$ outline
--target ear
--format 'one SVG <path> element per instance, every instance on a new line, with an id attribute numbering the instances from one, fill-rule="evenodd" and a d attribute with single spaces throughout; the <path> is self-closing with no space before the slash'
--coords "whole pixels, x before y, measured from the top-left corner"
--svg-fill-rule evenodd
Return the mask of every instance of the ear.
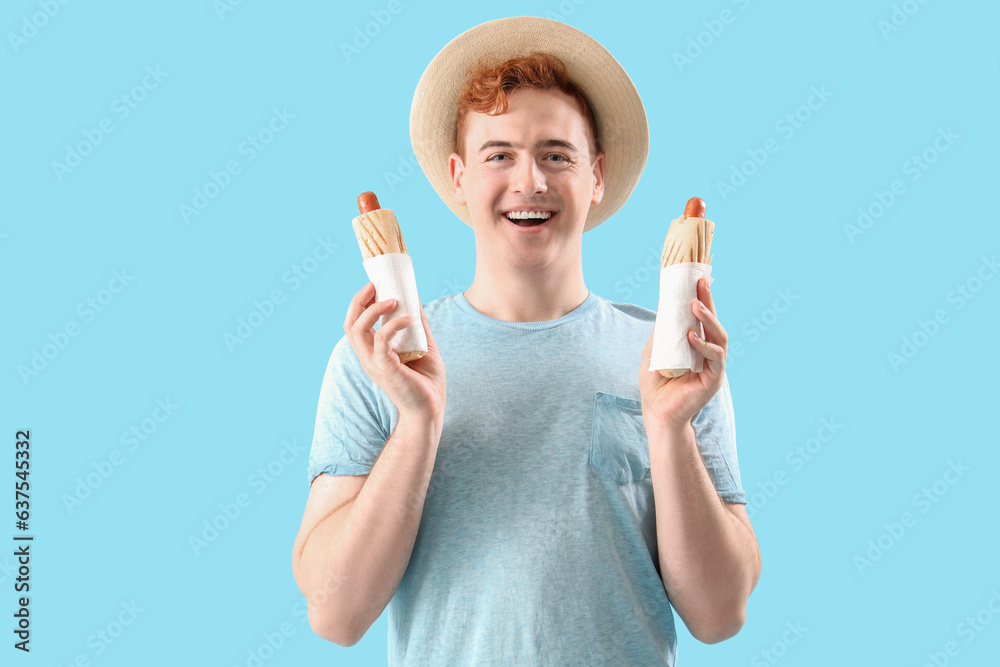
<path id="1" fill-rule="evenodd" d="M 603 153 L 598 153 L 593 166 L 593 172 L 595 180 L 594 188 L 593 192 L 592 205 L 596 205 L 600 203 L 603 198 L 604 190 L 604 184 L 605 166 Z"/>
<path id="2" fill-rule="evenodd" d="M 462 180 L 464 176 L 464 164 L 461 157 L 456 153 L 452 153 L 449 157 L 449 169 L 454 191 L 455 201 L 460 205 L 467 205 L 462 184 Z"/>

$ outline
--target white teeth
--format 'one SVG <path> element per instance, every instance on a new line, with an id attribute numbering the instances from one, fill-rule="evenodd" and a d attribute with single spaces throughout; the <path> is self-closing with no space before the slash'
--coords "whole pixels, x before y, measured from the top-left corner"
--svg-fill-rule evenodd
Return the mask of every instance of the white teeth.
<path id="1" fill-rule="evenodd" d="M 512 220 L 521 219 L 549 219 L 553 213 L 549 211 L 511 211 L 506 214 L 507 218 Z"/>

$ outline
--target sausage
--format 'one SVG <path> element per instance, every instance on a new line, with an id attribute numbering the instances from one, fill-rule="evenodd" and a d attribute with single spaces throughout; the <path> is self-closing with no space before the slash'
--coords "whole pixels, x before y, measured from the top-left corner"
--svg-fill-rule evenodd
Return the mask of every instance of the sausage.
<path id="1" fill-rule="evenodd" d="M 373 192 L 367 191 L 358 196 L 358 205 L 360 213 L 364 214 L 372 211 L 380 209 L 380 205 L 376 196 Z"/>
<path id="2" fill-rule="evenodd" d="M 704 218 L 706 211 L 706 204 L 700 197 L 693 197 L 688 200 L 684 213 L 685 217 L 695 217 Z"/>

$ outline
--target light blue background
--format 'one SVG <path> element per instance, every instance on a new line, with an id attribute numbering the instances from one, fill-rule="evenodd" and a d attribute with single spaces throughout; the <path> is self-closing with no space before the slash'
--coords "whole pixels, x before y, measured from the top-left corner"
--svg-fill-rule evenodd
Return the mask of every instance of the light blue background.
<path id="1" fill-rule="evenodd" d="M 878 27 L 894 13 L 893 2 L 714 2 L 663 7 L 596 0 L 504 3 L 502 11 L 468 3 L 401 2 L 402 10 L 348 62 L 341 48 L 388 3 L 368 2 L 347 9 L 324 3 L 247 1 L 220 15 L 209 0 L 179 3 L 71 2 L 45 20 L 41 3 L 16 0 L 2 10 L 3 167 L 0 233 L 2 292 L 2 437 L 10 471 L 16 429 L 32 429 L 32 653 L 12 649 L 13 558 L 0 556 L 0 595 L 4 664 L 69 664 L 82 653 L 96 665 L 239 665 L 286 621 L 294 631 L 264 665 L 386 664 L 385 615 L 354 648 L 341 648 L 311 634 L 291 571 L 291 550 L 306 498 L 305 469 L 321 379 L 351 296 L 367 282 L 351 226 L 357 193 L 371 188 L 398 215 L 414 263 L 422 302 L 466 289 L 474 274 L 474 235 L 441 204 L 419 169 L 409 172 L 408 116 L 413 89 L 426 64 L 449 39 L 484 20 L 523 13 L 561 18 L 601 41 L 628 70 L 645 102 L 651 133 L 650 159 L 633 197 L 615 217 L 583 238 L 587 288 L 607 298 L 656 308 L 658 280 L 644 268 L 689 196 L 702 195 L 716 224 L 713 293 L 731 344 L 729 365 L 742 474 L 764 560 L 743 631 L 721 645 L 701 645 L 679 624 L 679 665 L 921 665 L 954 640 L 957 665 L 985 665 L 1000 652 L 1000 617 L 970 635 L 957 627 L 1000 590 L 994 472 L 1000 460 L 995 415 L 999 279 L 987 280 L 962 308 L 948 296 L 1000 250 L 992 193 L 996 193 L 998 53 L 994 36 L 1000 9 L 990 3 L 895 3 L 916 12 L 890 34 Z M 60 182 L 51 165 L 106 117 L 115 129 Z M 242 169 L 204 210 L 186 223 L 178 209 L 233 159 Z M 230 351 L 223 338 L 276 288 L 285 298 L 243 344 Z M 906 189 L 852 244 L 844 228 L 897 178 Z M 251 504 L 197 555 L 188 541 L 242 492 Z M 723 196 L 717 185 L 771 137 L 780 148 L 736 191 Z M 861 572 L 855 561 L 906 511 L 916 520 L 880 559 Z M 63 499 L 117 449 L 124 461 L 79 505 L 69 511 Z M 23 380 L 18 370 L 71 321 L 80 329 L 37 375 Z M 969 469 L 925 514 L 913 498 L 958 460 Z M 295 116 L 251 162 L 239 145 L 267 125 L 275 107 Z M 959 136 L 915 182 L 906 171 L 906 161 L 932 147 L 940 127 Z M 121 434 L 151 418 L 159 398 L 180 406 L 132 452 Z M 99 655 L 93 636 L 133 600 L 144 611 Z M 148 66 L 168 74 L 124 119 L 112 102 L 141 83 Z M 319 236 L 340 247 L 296 288 L 282 277 L 315 251 Z M 124 268 L 133 278 L 91 322 L 79 308 Z M 790 138 L 775 124 L 807 102 L 813 86 L 833 93 Z M 906 363 L 894 369 L 889 359 L 940 309 L 947 318 Z M 844 425 L 800 468 L 787 456 L 816 436 L 824 418 Z M 13 475 L 2 475 L 3 542 L 13 545 Z M 285 440 L 302 449 L 267 484 L 252 475 L 278 458 Z M 673 58 L 701 34 L 702 52 L 683 68 Z M 784 313 L 769 311 L 781 289 L 795 298 Z M 808 629 L 790 646 L 787 622 Z M 728 8 L 731 24 L 711 24 Z"/>

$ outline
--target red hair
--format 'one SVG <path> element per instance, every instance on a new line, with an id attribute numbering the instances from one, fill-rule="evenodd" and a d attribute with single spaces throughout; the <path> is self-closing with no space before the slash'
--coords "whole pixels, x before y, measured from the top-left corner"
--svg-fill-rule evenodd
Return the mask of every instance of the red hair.
<path id="1" fill-rule="evenodd" d="M 527 56 L 515 58 L 494 66 L 480 66 L 472 70 L 460 94 L 455 141 L 455 152 L 464 156 L 463 148 L 466 120 L 469 111 L 498 115 L 506 112 L 509 104 L 508 97 L 512 92 L 520 88 L 550 89 L 555 88 L 575 98 L 587 126 L 591 159 L 600 151 L 596 122 L 589 103 L 581 91 L 572 83 L 568 81 L 565 66 L 560 59 L 545 53 L 533 53 Z"/>

